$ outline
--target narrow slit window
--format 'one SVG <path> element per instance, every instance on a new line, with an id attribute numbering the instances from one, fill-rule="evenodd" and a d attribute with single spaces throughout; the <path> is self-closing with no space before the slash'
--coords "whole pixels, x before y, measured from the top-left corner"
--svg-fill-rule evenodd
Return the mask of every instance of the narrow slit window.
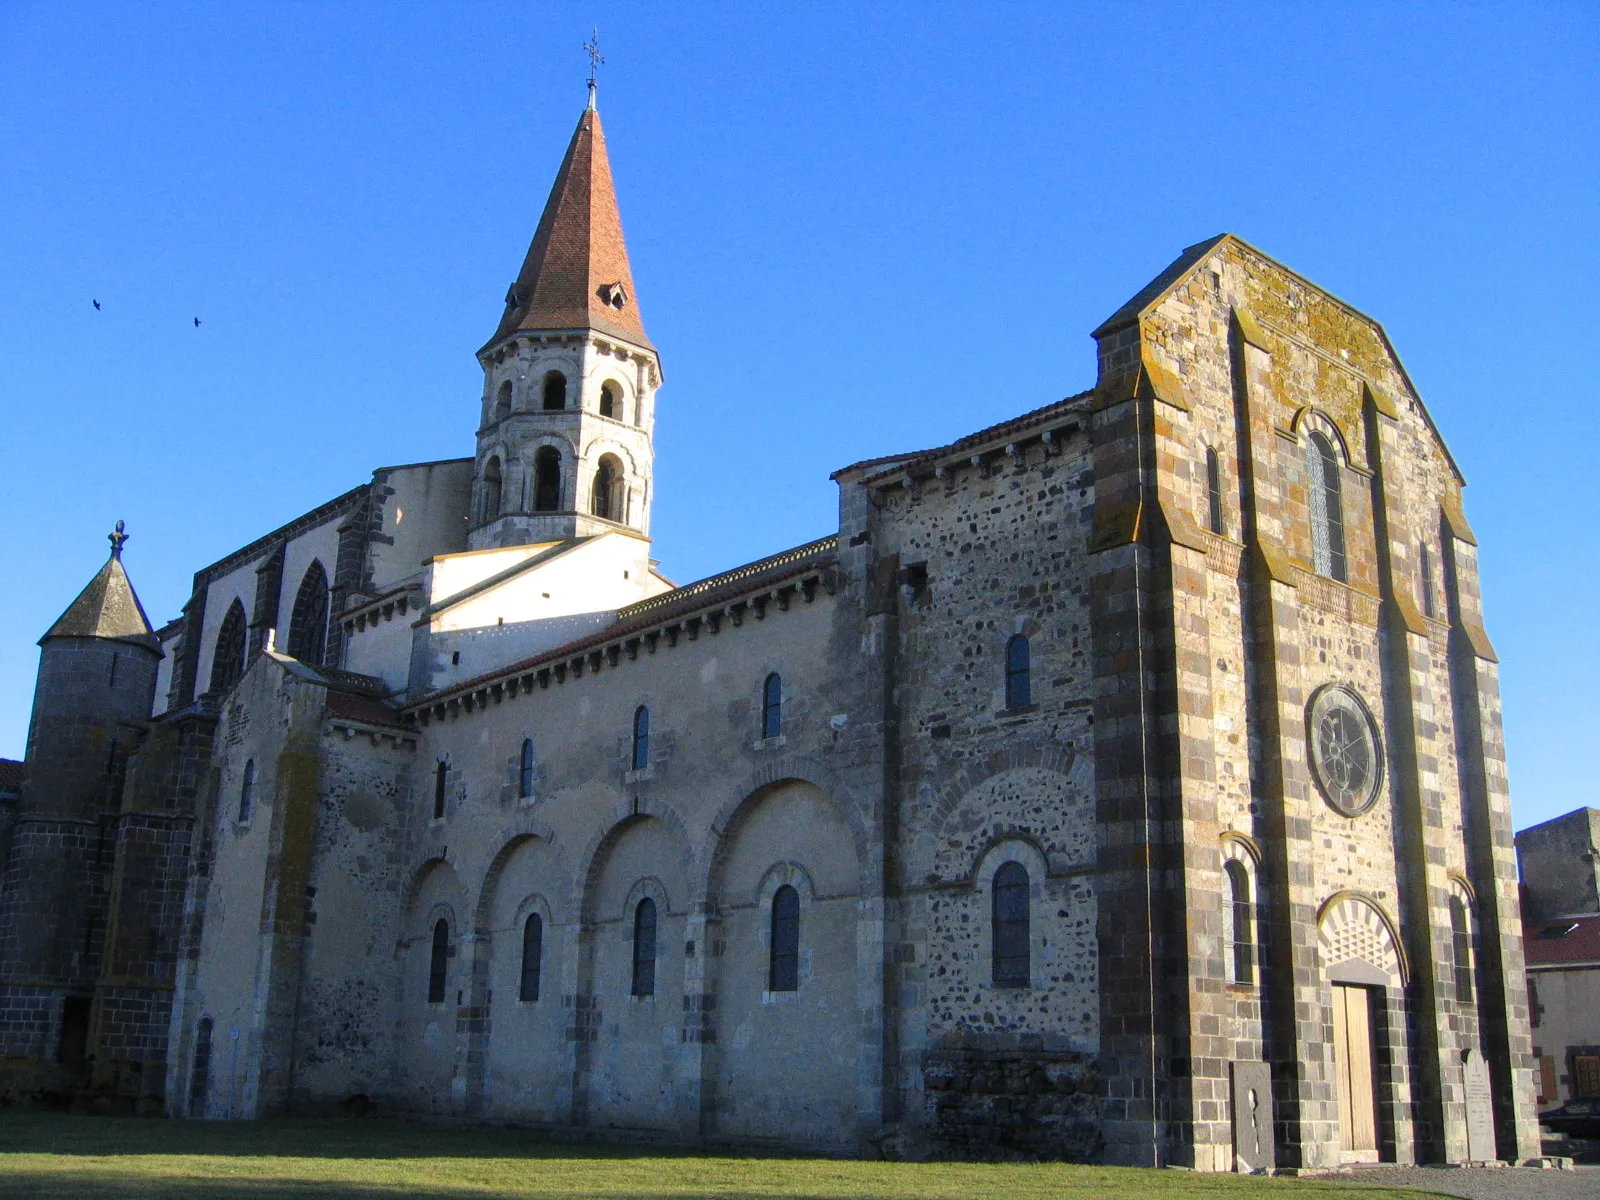
<path id="1" fill-rule="evenodd" d="M 519 987 L 519 1001 L 533 1002 L 539 999 L 542 946 L 542 918 L 536 913 L 528 916 L 524 924 L 521 969 Z"/>
<path id="2" fill-rule="evenodd" d="M 445 999 L 447 978 L 447 964 L 449 949 L 449 930 L 447 921 L 441 917 L 436 923 L 433 930 L 431 947 L 428 990 L 428 1004 L 443 1003 Z"/>
<path id="3" fill-rule="evenodd" d="M 1347 570 L 1342 503 L 1341 467 L 1339 455 L 1328 438 L 1319 431 L 1310 435 L 1307 451 L 1308 500 L 1310 510 L 1314 565 L 1317 573 L 1341 582 L 1347 582 Z"/>
<path id="4" fill-rule="evenodd" d="M 777 738 L 781 733 L 781 678 L 776 672 L 767 676 L 763 686 L 762 711 L 762 739 Z"/>
<path id="5" fill-rule="evenodd" d="M 1453 948 L 1454 987 L 1458 1004 L 1475 1004 L 1472 924 L 1470 912 L 1466 903 L 1460 896 L 1452 896 L 1449 902 Z"/>
<path id="6" fill-rule="evenodd" d="M 657 909 L 653 899 L 647 897 L 639 901 L 636 909 L 633 948 L 632 994 L 638 997 L 654 996 L 655 992 L 655 979 L 657 928 Z"/>
<path id="7" fill-rule="evenodd" d="M 1225 873 L 1228 885 L 1227 906 L 1227 956 L 1229 978 L 1232 982 L 1248 984 L 1254 981 L 1254 957 L 1253 912 L 1249 873 L 1243 863 L 1233 859 L 1225 864 Z"/>
<path id="8" fill-rule="evenodd" d="M 1020 634 L 1011 638 L 1007 644 L 1006 657 L 1005 695 L 1007 709 L 1020 709 L 1031 705 L 1031 652 L 1028 638 Z"/>
<path id="9" fill-rule="evenodd" d="M 250 820 L 253 809 L 253 795 L 255 776 L 255 769 L 253 760 L 247 760 L 243 772 L 238 805 L 238 822 L 242 824 Z"/>
<path id="10" fill-rule="evenodd" d="M 1422 542 L 1419 548 L 1419 568 L 1421 597 L 1424 614 L 1432 619 L 1436 614 L 1432 556 L 1428 543 Z"/>
<path id="11" fill-rule="evenodd" d="M 1018 862 L 1011 861 L 1002 865 L 995 874 L 992 886 L 992 978 L 995 985 L 1001 987 L 1029 987 L 1031 980 L 1030 957 L 1030 883 L 1026 868 Z"/>
<path id="12" fill-rule="evenodd" d="M 793 886 L 783 885 L 775 892 L 772 900 L 769 978 L 769 990 L 773 992 L 798 990 L 799 939 L 799 899 L 797 891 Z"/>
<path id="13" fill-rule="evenodd" d="M 442 819 L 445 814 L 445 805 L 448 771 L 448 764 L 441 760 L 436 767 L 433 814 L 434 819 Z"/>
<path id="14" fill-rule="evenodd" d="M 531 739 L 524 739 L 521 749 L 519 768 L 519 797 L 525 799 L 530 798 L 533 794 L 534 770 L 534 751 Z"/>
<path id="15" fill-rule="evenodd" d="M 650 716 L 648 707 L 640 705 L 636 710 L 633 723 L 631 764 L 633 770 L 643 770 L 649 765 Z"/>
<path id="16" fill-rule="evenodd" d="M 1224 511 L 1220 461 L 1216 449 L 1208 447 L 1206 453 L 1209 529 L 1218 534 L 1225 534 Z"/>

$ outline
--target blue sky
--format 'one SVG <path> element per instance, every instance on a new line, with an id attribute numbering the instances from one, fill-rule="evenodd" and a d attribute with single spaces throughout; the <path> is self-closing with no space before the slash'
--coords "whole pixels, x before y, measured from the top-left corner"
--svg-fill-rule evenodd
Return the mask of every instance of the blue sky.
<path id="1" fill-rule="evenodd" d="M 1384 322 L 1469 480 L 1465 506 L 1480 538 L 1488 626 L 1500 654 L 1517 826 L 1597 802 L 1586 751 L 1600 722 L 1595 604 L 1597 474 L 1590 462 L 1600 330 L 1594 285 L 1600 250 L 1600 9 L 1585 3 L 835 6 L 559 4 L 76 6 L 11 1 L 0 6 L 0 547 L 0 755 L 21 757 L 40 635 L 99 565 L 113 521 L 129 522 L 128 566 L 153 621 L 177 615 L 195 569 L 369 476 L 374 466 L 469 454 L 482 379 L 471 352 L 491 333 L 584 98 L 581 41 L 598 21 L 605 55 L 601 100 L 644 320 L 666 367 L 658 414 L 656 544 L 666 572 L 683 582 L 831 531 L 836 518 L 830 470 L 856 459 L 942 442 L 1091 385 L 1091 329 L 1191 242 L 1230 229 Z"/>

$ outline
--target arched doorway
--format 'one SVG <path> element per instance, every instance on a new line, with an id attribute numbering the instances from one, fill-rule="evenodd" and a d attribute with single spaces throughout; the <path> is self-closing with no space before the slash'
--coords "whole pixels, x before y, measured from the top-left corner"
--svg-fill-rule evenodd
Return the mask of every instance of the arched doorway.
<path id="1" fill-rule="evenodd" d="M 1385 1064 L 1392 1055 L 1389 998 L 1403 996 L 1403 961 L 1388 920 L 1371 900 L 1353 893 L 1343 893 L 1325 904 L 1319 918 L 1319 954 L 1329 990 L 1333 1039 L 1331 1049 L 1340 1131 L 1340 1159 L 1346 1163 L 1376 1163 L 1383 1158 L 1386 1116 L 1380 1101 Z"/>

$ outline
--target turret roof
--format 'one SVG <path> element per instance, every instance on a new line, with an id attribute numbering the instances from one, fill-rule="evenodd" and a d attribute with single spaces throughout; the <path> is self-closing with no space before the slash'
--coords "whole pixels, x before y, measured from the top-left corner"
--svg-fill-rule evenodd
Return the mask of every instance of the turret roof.
<path id="1" fill-rule="evenodd" d="M 72 637 L 135 641 L 152 646 L 157 645 L 152 628 L 123 566 L 120 558 L 122 527 L 119 521 L 117 533 L 113 535 L 113 552 L 102 568 L 40 640 L 41 644 L 52 638 Z"/>
<path id="2" fill-rule="evenodd" d="M 592 329 L 653 350 L 640 319 L 599 113 L 591 107 L 581 115 L 518 277 L 507 297 L 504 314 L 485 351 L 518 330 Z"/>

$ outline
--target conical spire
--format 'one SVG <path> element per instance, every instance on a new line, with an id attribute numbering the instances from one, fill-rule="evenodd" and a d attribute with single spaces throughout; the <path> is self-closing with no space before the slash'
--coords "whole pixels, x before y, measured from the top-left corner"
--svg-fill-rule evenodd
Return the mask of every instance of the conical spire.
<path id="1" fill-rule="evenodd" d="M 639 313 L 598 110 L 587 108 L 580 117 L 520 273 L 506 300 L 506 310 L 487 349 L 518 330 L 593 329 L 651 349 Z"/>
<path id="2" fill-rule="evenodd" d="M 95 638 L 135 641 L 154 646 L 155 642 L 152 628 L 129 580 L 121 561 L 122 543 L 128 539 L 122 521 L 118 521 L 114 533 L 108 535 L 112 545 L 111 557 L 39 642 L 61 637 Z"/>

